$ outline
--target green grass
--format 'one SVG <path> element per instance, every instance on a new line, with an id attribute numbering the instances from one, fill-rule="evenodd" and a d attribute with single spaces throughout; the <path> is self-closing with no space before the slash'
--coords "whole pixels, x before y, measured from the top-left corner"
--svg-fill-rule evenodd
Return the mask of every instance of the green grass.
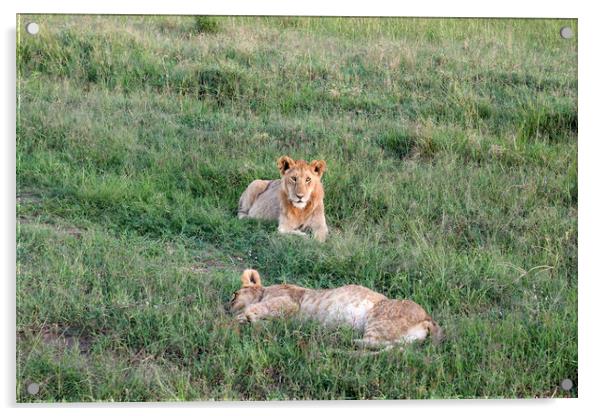
<path id="1" fill-rule="evenodd" d="M 575 20 L 266 18 L 238 17 L 21 16 L 18 34 L 17 206 L 17 401 L 78 401 L 463 398 L 480 397 L 576 397 L 577 388 L 564 392 L 558 385 L 566 377 L 577 383 L 577 42 L 558 36 L 563 24 L 578 30 Z M 239 327 L 224 309 L 244 267 L 257 267 L 267 284 L 286 282 L 319 288 L 358 283 L 395 298 L 412 298 L 426 308 L 445 329 L 448 341 L 436 347 L 428 343 L 373 357 L 354 357 L 351 329 L 329 330 L 295 320 Z M 327 160 L 325 214 L 332 234 L 325 244 L 277 234 L 275 223 L 236 220 L 237 199 L 251 179 L 277 177 L 276 160 L 279 155 Z M 26 35 L 23 24 L 33 18 L 41 26 L 38 36 Z M 41 385 L 37 396 L 26 393 L 30 382 Z"/>

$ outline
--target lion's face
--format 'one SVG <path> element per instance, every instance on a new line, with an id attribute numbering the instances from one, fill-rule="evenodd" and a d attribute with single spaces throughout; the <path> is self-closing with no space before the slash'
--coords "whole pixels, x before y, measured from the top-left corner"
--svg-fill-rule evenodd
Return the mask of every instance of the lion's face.
<path id="1" fill-rule="evenodd" d="M 262 292 L 259 288 L 242 288 L 234 293 L 231 298 L 230 303 L 229 309 L 231 313 L 235 314 L 242 310 L 249 305 L 260 301 Z"/>
<path id="2" fill-rule="evenodd" d="M 258 272 L 253 269 L 246 269 L 241 276 L 241 288 L 232 295 L 229 308 L 230 312 L 236 313 L 242 310 L 249 305 L 260 301 L 263 293 L 263 288 L 261 283 L 261 279 Z"/>
<path id="3" fill-rule="evenodd" d="M 308 164 L 305 160 L 294 160 L 287 156 L 282 156 L 278 161 L 278 167 L 281 173 L 283 185 L 288 199 L 294 207 L 302 209 L 306 206 L 316 188 L 321 184 L 321 178 L 326 168 L 326 163 L 322 160 L 315 160 Z"/>

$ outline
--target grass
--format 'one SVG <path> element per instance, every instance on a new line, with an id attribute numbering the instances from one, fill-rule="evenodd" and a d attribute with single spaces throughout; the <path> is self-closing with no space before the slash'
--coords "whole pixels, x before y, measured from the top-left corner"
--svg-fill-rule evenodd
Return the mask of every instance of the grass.
<path id="1" fill-rule="evenodd" d="M 577 397 L 577 42 L 557 35 L 563 24 L 577 29 L 575 20 L 295 18 L 229 17 L 21 16 L 18 32 L 17 209 L 17 401 L 111 401 L 459 398 L 486 397 Z M 257 267 L 267 284 L 288 282 L 316 288 L 358 283 L 395 298 L 411 298 L 425 307 L 446 330 L 448 341 L 436 347 L 428 343 L 373 357 L 354 357 L 351 329 L 329 330 L 295 320 L 239 327 L 224 309 L 244 267 Z M 325 244 L 277 234 L 275 223 L 236 220 L 237 199 L 251 179 L 277 177 L 275 159 L 280 155 L 327 160 L 325 213 L 332 234 Z M 33 19 L 41 25 L 39 35 L 27 36 L 23 23 Z M 568 377 L 576 386 L 568 392 L 558 387 Z M 26 393 L 30 382 L 41 385 L 38 395 Z"/>

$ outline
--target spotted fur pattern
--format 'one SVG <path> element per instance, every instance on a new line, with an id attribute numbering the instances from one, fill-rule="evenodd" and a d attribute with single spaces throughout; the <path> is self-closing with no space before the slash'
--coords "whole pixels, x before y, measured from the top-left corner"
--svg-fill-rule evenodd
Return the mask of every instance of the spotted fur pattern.
<path id="1" fill-rule="evenodd" d="M 363 333 L 363 338 L 356 340 L 357 345 L 367 348 L 387 348 L 399 344 L 421 341 L 430 335 L 435 344 L 443 338 L 443 331 L 421 306 L 410 300 L 401 300 L 389 299 L 385 296 L 362 286 L 349 285 L 333 289 L 316 290 L 293 285 L 275 285 L 263 287 L 258 271 L 249 268 L 241 275 L 242 287 L 233 296 L 230 307 L 239 322 L 253 322 L 263 319 L 297 316 L 303 319 L 311 319 L 330 327 L 348 325 Z"/>

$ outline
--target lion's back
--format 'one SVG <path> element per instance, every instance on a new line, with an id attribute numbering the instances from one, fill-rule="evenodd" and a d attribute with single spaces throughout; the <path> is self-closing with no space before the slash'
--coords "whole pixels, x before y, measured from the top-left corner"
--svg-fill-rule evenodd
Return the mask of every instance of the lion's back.
<path id="1" fill-rule="evenodd" d="M 310 294 L 306 295 L 301 305 L 301 313 L 305 316 L 309 318 L 315 319 L 327 325 L 336 326 L 342 324 L 350 325 L 356 329 L 362 330 L 366 322 L 368 315 L 374 306 L 381 301 L 387 299 L 384 295 L 380 294 L 362 286 L 354 285 L 349 285 L 338 288 L 314 291 Z"/>
<path id="2" fill-rule="evenodd" d="M 256 196 L 256 198 L 249 210 L 248 215 L 252 218 L 272 220 L 277 220 L 280 214 L 280 198 L 279 196 L 281 179 L 277 179 L 269 182 L 266 188 Z"/>

